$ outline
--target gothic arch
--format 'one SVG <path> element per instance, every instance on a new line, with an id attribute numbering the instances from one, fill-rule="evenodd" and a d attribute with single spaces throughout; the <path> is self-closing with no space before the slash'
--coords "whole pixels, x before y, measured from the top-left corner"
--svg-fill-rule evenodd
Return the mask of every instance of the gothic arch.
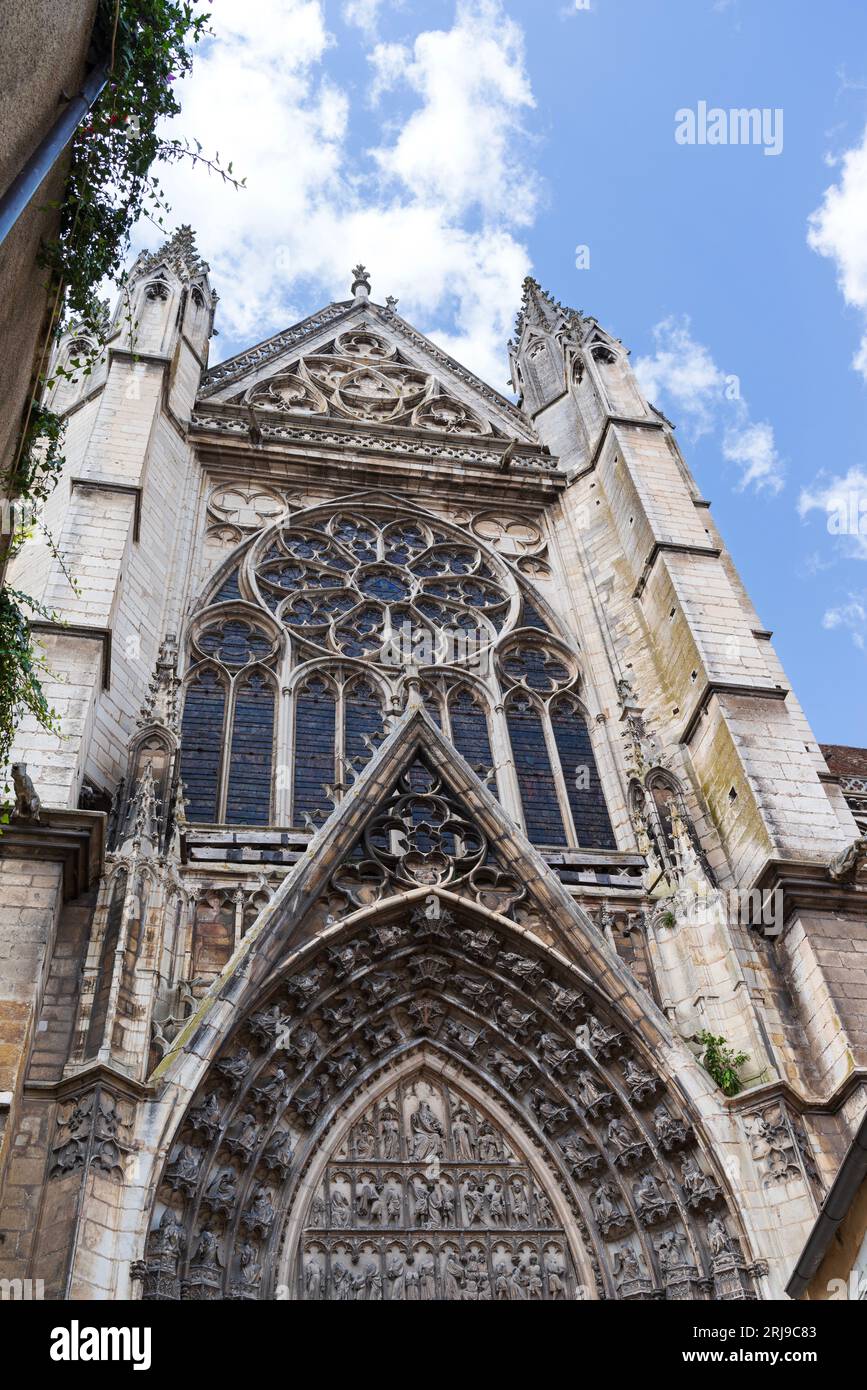
<path id="1" fill-rule="evenodd" d="M 167 1136 L 145 1260 L 138 1268 L 146 1298 L 244 1298 L 300 1296 L 298 1250 L 322 1247 L 327 1229 L 311 1216 L 327 1163 L 340 1176 L 344 1197 L 339 1218 L 331 1211 L 327 1238 L 355 1282 L 378 1259 L 372 1280 L 387 1288 L 389 1237 L 408 1255 L 423 1245 L 440 1263 L 430 1286 L 438 1298 L 453 1296 L 457 1272 L 445 1283 L 444 1252 L 456 1246 L 464 1297 L 478 1297 L 482 1249 L 490 1297 L 505 1258 L 518 1278 L 516 1296 L 559 1296 L 547 1267 L 558 1240 L 557 1271 L 573 1295 L 593 1271 L 588 1297 L 754 1298 L 744 1234 L 697 1113 L 676 1077 L 665 1081 L 646 1042 L 579 967 L 527 930 L 456 896 L 420 891 L 389 899 L 324 929 L 281 961 L 248 1000 L 232 1032 L 214 1047 L 186 1113 Z M 427 1100 L 443 1132 L 417 1152 L 398 1138 L 399 1162 L 376 1135 L 363 1154 L 340 1147 L 374 1105 L 424 1068 L 429 1090 L 446 1078 L 467 1101 L 477 1149 L 461 1157 L 451 1146 L 452 1121 L 432 1095 Z M 512 1148 L 513 1159 L 482 1157 L 479 1122 L 488 1117 Z M 526 1212 L 508 1196 L 515 1172 L 525 1183 L 530 1209 Z M 531 1193 L 533 1183 L 547 1199 L 551 1215 Z M 400 1213 L 386 1220 L 389 1190 Z"/>

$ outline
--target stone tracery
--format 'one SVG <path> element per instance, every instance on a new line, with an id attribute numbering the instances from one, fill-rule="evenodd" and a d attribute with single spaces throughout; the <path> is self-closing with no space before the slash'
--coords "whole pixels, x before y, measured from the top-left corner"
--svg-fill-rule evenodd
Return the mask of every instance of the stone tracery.
<path id="1" fill-rule="evenodd" d="M 369 423 L 398 424 L 421 430 L 434 430 L 448 434 L 486 435 L 496 432 L 487 418 L 447 391 L 436 377 L 412 365 L 393 343 L 365 328 L 339 334 L 336 339 L 269 378 L 258 382 L 243 395 L 243 400 L 255 407 L 313 415 L 332 415 Z"/>
<path id="2" fill-rule="evenodd" d="M 536 844 L 614 847 L 585 712 L 577 697 L 581 681 L 577 653 L 549 630 L 507 563 L 468 530 L 381 499 L 359 506 L 324 503 L 265 527 L 243 547 L 233 570 L 224 566 L 212 588 L 212 604 L 199 610 L 193 623 L 184 734 L 182 778 L 193 786 L 189 820 L 257 824 L 270 818 L 296 826 L 320 826 L 346 792 L 387 732 L 389 718 L 407 698 L 406 671 L 419 670 L 418 689 L 435 719 L 496 797 L 522 814 L 528 835 Z M 230 761 L 242 755 L 253 760 L 243 795 L 230 794 Z M 346 699 L 354 669 L 371 671 L 364 701 Z M 273 766 L 294 769 L 280 789 L 259 784 Z M 515 535 L 538 546 L 539 529 L 506 518 Z M 482 519 L 482 533 L 496 540 L 503 523 L 491 514 Z M 246 723 L 240 742 L 234 730 L 240 714 Z M 237 509 L 247 493 L 227 497 Z M 432 680 L 441 693 L 431 698 Z"/>

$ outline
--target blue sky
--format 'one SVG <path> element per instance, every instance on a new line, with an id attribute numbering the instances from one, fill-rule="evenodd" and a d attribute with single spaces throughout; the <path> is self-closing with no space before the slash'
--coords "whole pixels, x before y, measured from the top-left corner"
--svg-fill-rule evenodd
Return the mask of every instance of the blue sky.
<path id="1" fill-rule="evenodd" d="M 820 740 L 867 745 L 867 5 L 852 0 L 590 0 L 590 9 L 562 0 L 210 0 L 215 38 L 200 52 L 193 76 L 178 88 L 185 110 L 177 125 L 247 175 L 248 189 L 238 195 L 203 175 L 172 169 L 166 180 L 176 221 L 192 221 L 221 297 L 215 357 L 230 355 L 349 291 L 350 269 L 360 258 L 372 272 L 374 299 L 399 295 L 401 313 L 502 389 L 506 380 L 505 350 L 524 275 L 531 272 L 562 301 L 593 315 L 627 344 L 652 398 L 678 426 L 678 438 Z M 768 156 L 760 145 L 684 145 L 675 141 L 676 111 L 712 107 L 782 110 L 782 151 Z M 575 266 L 578 246 L 589 248 L 589 269 Z M 851 524 L 863 507 L 864 536 Z"/>

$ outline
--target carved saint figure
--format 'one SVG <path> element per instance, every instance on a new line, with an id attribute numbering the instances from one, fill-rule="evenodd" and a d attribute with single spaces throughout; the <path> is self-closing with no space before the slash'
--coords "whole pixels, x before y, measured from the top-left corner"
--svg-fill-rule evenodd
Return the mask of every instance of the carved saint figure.
<path id="1" fill-rule="evenodd" d="M 348 1198 L 340 1188 L 333 1188 L 330 1195 L 331 1215 L 331 1225 L 337 1229 L 346 1229 L 350 1224 L 351 1214 Z"/>
<path id="2" fill-rule="evenodd" d="M 387 1160 L 399 1159 L 400 1153 L 400 1124 L 398 1112 L 390 1102 L 386 1101 L 381 1106 L 379 1110 L 379 1123 L 380 1151 L 383 1158 Z"/>
<path id="3" fill-rule="evenodd" d="M 457 1301 L 462 1299 L 464 1280 L 464 1269 L 458 1256 L 450 1250 L 446 1256 L 444 1267 L 444 1299 Z"/>
<path id="4" fill-rule="evenodd" d="M 154 1253 L 162 1256 L 179 1257 L 186 1245 L 186 1239 L 184 1231 L 173 1210 L 167 1207 L 163 1213 L 157 1230 L 151 1233 L 150 1242 L 150 1247 Z"/>
<path id="5" fill-rule="evenodd" d="M 479 1120 L 478 1133 L 478 1139 L 479 1161 L 484 1162 L 498 1161 L 502 1156 L 500 1141 L 490 1122 L 483 1118 Z"/>
<path id="6" fill-rule="evenodd" d="M 678 1231 L 671 1231 L 664 1234 L 656 1246 L 661 1268 L 664 1272 L 690 1263 L 685 1250 L 684 1235 Z"/>
<path id="7" fill-rule="evenodd" d="M 321 1268 L 316 1258 L 309 1258 L 305 1268 L 305 1286 L 307 1300 L 318 1301 L 322 1296 L 323 1281 Z"/>
<path id="8" fill-rule="evenodd" d="M 472 1119 L 470 1111 L 465 1103 L 461 1102 L 453 1115 L 452 1124 L 452 1138 L 455 1157 L 459 1160 L 475 1160 L 475 1145 L 472 1135 Z"/>
<path id="9" fill-rule="evenodd" d="M 550 1226 L 554 1224 L 554 1214 L 547 1194 L 534 1184 L 533 1193 L 538 1222 L 542 1226 Z"/>
<path id="10" fill-rule="evenodd" d="M 520 1178 L 514 1177 L 510 1185 L 510 1199 L 513 1219 L 517 1225 L 529 1225 L 530 1213 L 526 1186 Z"/>
<path id="11" fill-rule="evenodd" d="M 616 1251 L 614 1258 L 614 1274 L 623 1282 L 628 1282 L 641 1277 L 641 1270 L 637 1254 L 631 1245 L 627 1245 Z"/>
<path id="12" fill-rule="evenodd" d="M 249 1048 L 242 1046 L 234 1056 L 221 1059 L 216 1064 L 217 1069 L 236 1087 L 241 1083 L 248 1073 L 252 1064 L 252 1055 Z"/>
<path id="13" fill-rule="evenodd" d="M 443 1144 L 444 1128 L 426 1100 L 421 1100 L 418 1107 L 411 1118 L 411 1128 L 413 1136 L 411 1156 L 413 1160 L 422 1160 L 443 1156 Z"/>
<path id="14" fill-rule="evenodd" d="M 382 1301 L 382 1277 L 377 1265 L 372 1262 L 367 1265 L 363 1278 L 366 1301 Z"/>
<path id="15" fill-rule="evenodd" d="M 258 1285 L 261 1281 L 262 1267 L 258 1260 L 258 1248 L 248 1240 L 241 1245 L 239 1252 L 239 1265 L 243 1283 L 251 1287 Z"/>
<path id="16" fill-rule="evenodd" d="M 596 1104 L 603 1096 L 603 1092 L 598 1085 L 592 1073 L 585 1069 L 578 1073 L 578 1096 L 581 1103 L 586 1107 Z"/>
<path id="17" fill-rule="evenodd" d="M 714 1257 L 733 1253 L 733 1243 L 724 1221 L 720 1216 L 714 1215 L 708 1220 L 707 1231 L 708 1242 L 711 1253 Z"/>
<path id="18" fill-rule="evenodd" d="M 406 1296 L 405 1264 L 403 1258 L 400 1254 L 396 1253 L 390 1257 L 387 1268 L 387 1277 L 391 1285 L 391 1301 L 404 1301 Z"/>
<path id="19" fill-rule="evenodd" d="M 194 1183 L 197 1177 L 202 1157 L 202 1152 L 190 1145 L 183 1145 L 174 1162 L 167 1171 L 167 1177 L 180 1185 L 185 1185 Z"/>
<path id="20" fill-rule="evenodd" d="M 611 1185 L 608 1181 L 601 1181 L 593 1188 L 590 1198 L 590 1205 L 597 1223 L 601 1225 L 612 1221 L 620 1217 L 621 1213 L 618 1200 Z"/>
<path id="21" fill-rule="evenodd" d="M 693 1156 L 689 1155 L 683 1159 L 681 1167 L 682 1182 L 685 1193 L 689 1196 L 714 1198 L 718 1190 L 716 1185 L 702 1170 Z"/>
<path id="22" fill-rule="evenodd" d="M 615 1116 L 610 1121 L 607 1130 L 607 1139 L 610 1146 L 618 1153 L 622 1153 L 633 1144 L 635 1140 L 624 1120 L 620 1116 Z"/>
<path id="23" fill-rule="evenodd" d="M 548 1254 L 545 1261 L 545 1270 L 547 1277 L 550 1298 L 555 1301 L 566 1297 L 566 1288 L 563 1273 L 563 1269 L 557 1256 L 553 1254 Z"/>

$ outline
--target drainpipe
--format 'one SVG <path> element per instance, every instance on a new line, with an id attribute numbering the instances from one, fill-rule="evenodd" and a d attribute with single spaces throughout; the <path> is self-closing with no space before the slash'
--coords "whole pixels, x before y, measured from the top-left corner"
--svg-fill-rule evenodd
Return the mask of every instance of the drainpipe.
<path id="1" fill-rule="evenodd" d="M 71 100 L 16 178 L 0 199 L 0 247 L 35 195 L 72 138 L 79 124 L 101 94 L 108 80 L 108 65 L 104 63 L 94 68 L 86 79 L 79 94 Z"/>

